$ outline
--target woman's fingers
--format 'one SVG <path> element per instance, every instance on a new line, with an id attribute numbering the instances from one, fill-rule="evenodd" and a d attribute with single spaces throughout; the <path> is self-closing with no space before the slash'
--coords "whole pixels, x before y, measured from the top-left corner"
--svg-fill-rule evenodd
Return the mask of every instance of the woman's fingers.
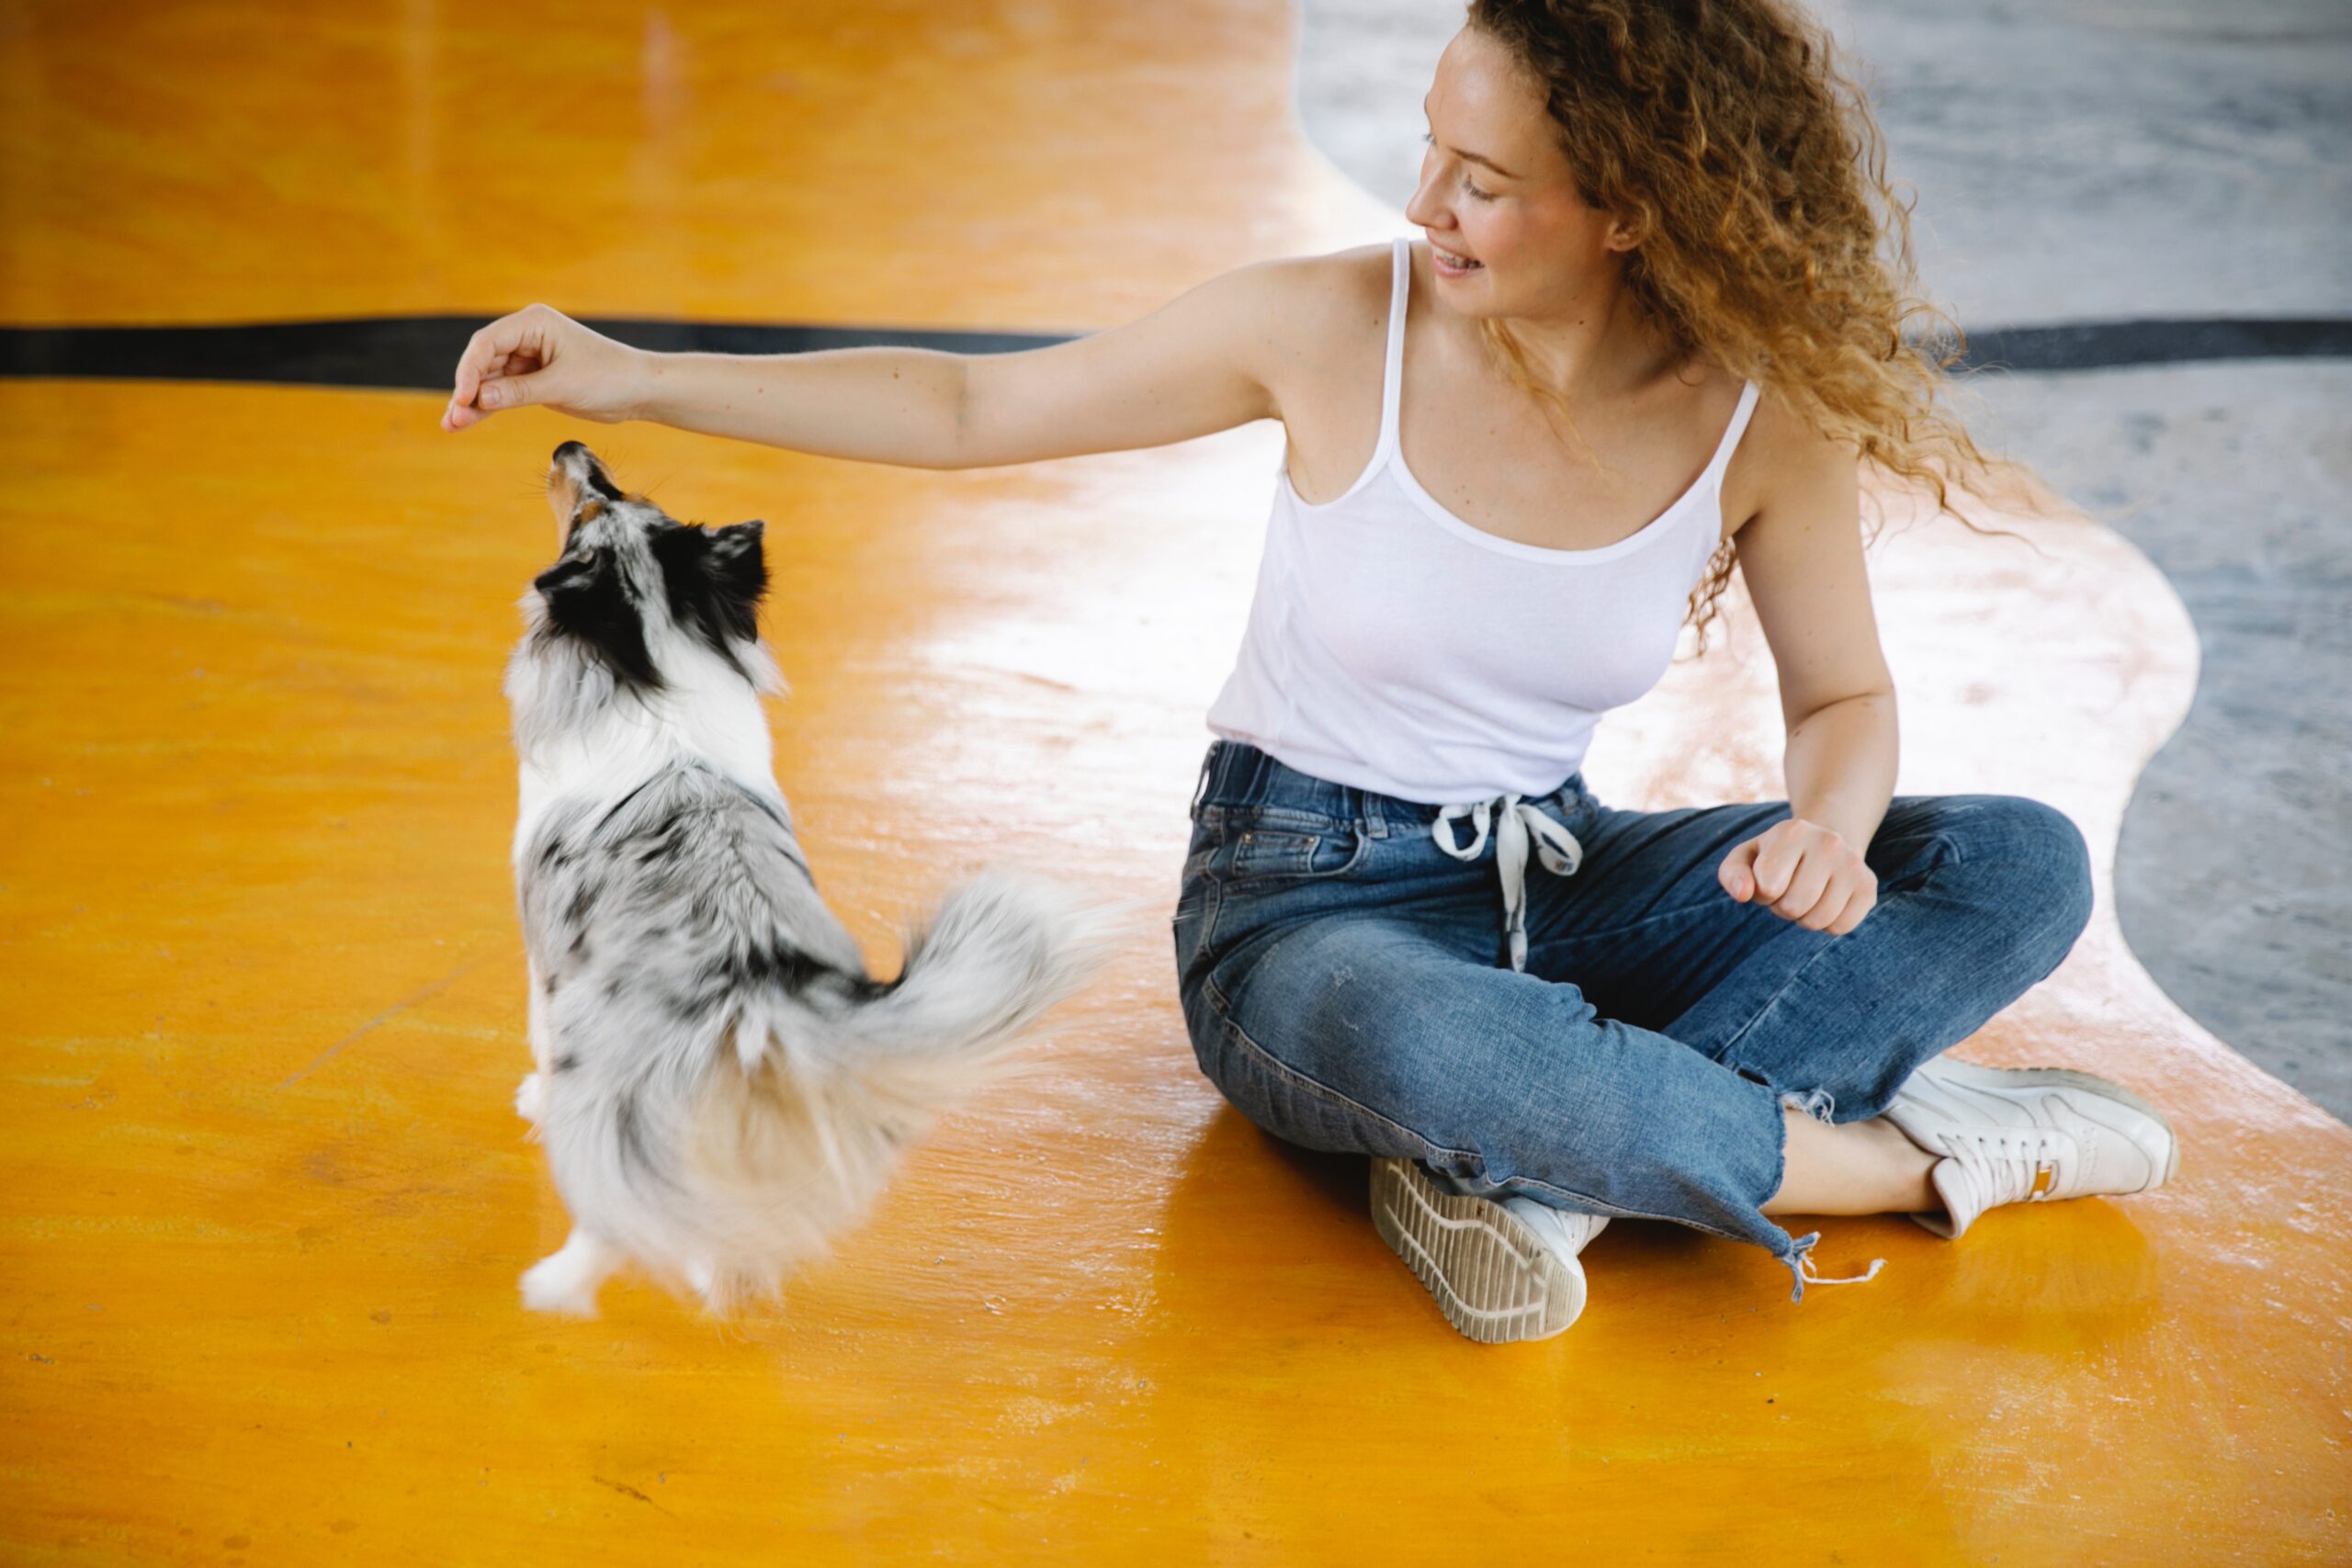
<path id="1" fill-rule="evenodd" d="M 1843 908 L 1838 918 L 1828 929 L 1835 934 L 1848 934 L 1861 923 L 1875 904 L 1875 889 L 1868 886 L 1857 888 Z"/>
<path id="2" fill-rule="evenodd" d="M 544 304 L 534 304 L 481 328 L 470 338 L 458 364 L 451 398 L 442 418 L 443 429 L 461 430 L 503 409 L 537 404 L 606 423 L 626 417 L 639 378 L 639 353 L 592 331 Z"/>
<path id="3" fill-rule="evenodd" d="M 455 371 L 452 408 L 480 407 L 479 395 L 486 382 L 539 367 L 548 356 L 548 333 L 544 311 L 536 305 L 501 318 L 478 331 L 471 336 Z"/>
<path id="4" fill-rule="evenodd" d="M 1744 903 L 1754 897 L 1758 890 L 1753 871 L 1753 865 L 1759 841 L 1752 839 L 1735 847 L 1718 866 L 1718 880 L 1731 897 Z"/>
<path id="5" fill-rule="evenodd" d="M 1791 920 L 1802 922 L 1814 913 L 1830 887 L 1832 868 L 1823 853 L 1804 854 L 1781 896 L 1770 907 Z"/>

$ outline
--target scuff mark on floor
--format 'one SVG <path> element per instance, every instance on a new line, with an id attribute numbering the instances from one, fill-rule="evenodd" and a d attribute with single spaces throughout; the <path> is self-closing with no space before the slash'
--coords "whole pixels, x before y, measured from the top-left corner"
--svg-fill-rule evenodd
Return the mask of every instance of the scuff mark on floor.
<path id="1" fill-rule="evenodd" d="M 405 1010 L 436 996 L 483 960 L 477 958 L 467 962 L 445 976 L 396 1001 L 390 1007 L 331 1045 L 310 1063 L 280 1082 L 279 1089 L 288 1087 L 315 1071 L 349 1045 Z"/>
<path id="2" fill-rule="evenodd" d="M 639 1490 L 626 1483 L 592 1474 L 590 1479 L 599 1484 L 631 1497 L 672 1517 L 676 1517 Z"/>

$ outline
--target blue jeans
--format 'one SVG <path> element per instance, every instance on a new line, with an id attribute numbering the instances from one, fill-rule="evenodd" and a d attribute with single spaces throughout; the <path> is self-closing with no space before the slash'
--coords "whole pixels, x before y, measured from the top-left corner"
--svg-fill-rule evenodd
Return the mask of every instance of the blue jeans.
<path id="1" fill-rule="evenodd" d="M 1792 815 L 1784 800 L 1644 813 L 1602 806 L 1576 773 L 1532 806 L 1573 834 L 1583 853 L 1572 875 L 1525 863 L 1525 972 L 1509 967 L 1494 837 L 1472 862 L 1453 858 L 1431 836 L 1438 807 L 1315 778 L 1244 742 L 1216 739 L 1204 756 L 1172 931 L 1182 1011 L 1202 1070 L 1242 1113 L 1275 1136 L 1314 1149 L 1413 1158 L 1455 1191 L 1526 1196 L 1562 1209 L 1671 1221 L 1770 1249 L 1792 1269 L 1799 1302 L 1816 1231 L 1796 1239 L 1760 1212 L 1784 1177 L 1787 1105 L 1833 1123 L 1876 1118 L 1917 1066 L 1963 1039 L 2060 964 L 2088 921 L 2094 886 L 2085 838 L 2063 812 L 2026 797 L 1994 795 L 1895 796 L 1864 855 L 1879 882 L 1876 906 L 1846 935 L 1814 931 L 1724 891 L 1715 870 L 1732 849 Z M 1455 820 L 1444 825 L 1459 849 L 1472 834 Z"/>

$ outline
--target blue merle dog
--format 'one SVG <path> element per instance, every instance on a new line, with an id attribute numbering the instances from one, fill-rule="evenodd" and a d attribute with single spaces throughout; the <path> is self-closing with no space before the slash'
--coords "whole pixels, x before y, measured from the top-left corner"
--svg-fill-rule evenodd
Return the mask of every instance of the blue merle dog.
<path id="1" fill-rule="evenodd" d="M 689 1284 L 715 1314 L 754 1293 L 777 1297 L 786 1276 L 862 1220 L 915 1139 L 946 1109 L 1034 1066 L 1012 1054 L 1032 1021 L 1085 983 L 1125 931 L 1134 902 L 1081 908 L 1056 884 L 990 870 L 966 881 L 905 938 L 902 973 L 888 981 L 869 977 L 856 942 L 821 898 L 776 782 L 761 697 L 787 690 L 755 622 L 766 584 L 761 522 L 711 529 L 678 524 L 643 496 L 624 493 L 588 447 L 571 440 L 556 448 L 548 483 L 564 548 L 520 602 L 526 626 L 504 676 L 521 773 L 514 863 L 530 984 L 528 1030 L 537 1069 L 521 1082 L 515 1109 L 535 1124 L 573 1224 L 567 1244 L 522 1276 L 523 1299 L 532 1308 L 592 1315 L 600 1282 L 631 1258 L 664 1282 Z"/>

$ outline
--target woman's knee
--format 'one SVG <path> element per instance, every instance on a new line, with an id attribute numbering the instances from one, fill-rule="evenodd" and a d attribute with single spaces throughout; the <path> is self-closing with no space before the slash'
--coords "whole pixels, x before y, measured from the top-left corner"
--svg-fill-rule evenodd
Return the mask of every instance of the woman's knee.
<path id="1" fill-rule="evenodd" d="M 2036 799 L 2010 795 L 1961 796 L 1962 808 L 1941 830 L 1972 878 L 1986 882 L 2002 912 L 2014 919 L 2022 941 L 2055 947 L 2062 957 L 2086 927 L 2095 904 L 2095 877 L 2087 842 L 2079 827 L 2064 811 Z"/>
<path id="2" fill-rule="evenodd" d="M 1226 963 L 1204 977 L 1187 1015 L 1203 1069 L 1251 1118 L 1297 1142 L 1443 1161 L 1463 1155 L 1498 1101 L 1524 1100 L 1530 1075 L 1572 1077 L 1580 1058 L 1573 1048 L 1578 1032 L 1593 1023 L 1594 1010 L 1574 986 L 1555 985 L 1461 956 L 1406 922 L 1357 915 L 1310 923 L 1282 934 L 1242 963 Z"/>
<path id="3" fill-rule="evenodd" d="M 1435 1143 L 1422 1133 L 1420 1109 L 1408 1097 L 1398 1099 L 1319 1058 L 1306 1032 L 1293 1032 L 1270 1044 L 1231 1014 L 1212 986 L 1202 1004 L 1206 1028 L 1194 1031 L 1195 1055 L 1202 1070 L 1227 1101 L 1261 1128 L 1295 1145 L 1330 1152 L 1409 1157 L 1443 1163 L 1460 1157 L 1461 1152 Z"/>
<path id="4" fill-rule="evenodd" d="M 1392 1045 L 1385 1024 L 1387 1009 L 1371 998 L 1394 966 L 1379 920 L 1333 916 L 1247 942 L 1186 972 L 1179 987 L 1185 1021 L 1200 1067 L 1229 1101 L 1261 1127 L 1296 1144 L 1331 1151 L 1431 1157 L 1431 1147 L 1408 1123 L 1414 1098 L 1390 1092 L 1382 1068 Z"/>

